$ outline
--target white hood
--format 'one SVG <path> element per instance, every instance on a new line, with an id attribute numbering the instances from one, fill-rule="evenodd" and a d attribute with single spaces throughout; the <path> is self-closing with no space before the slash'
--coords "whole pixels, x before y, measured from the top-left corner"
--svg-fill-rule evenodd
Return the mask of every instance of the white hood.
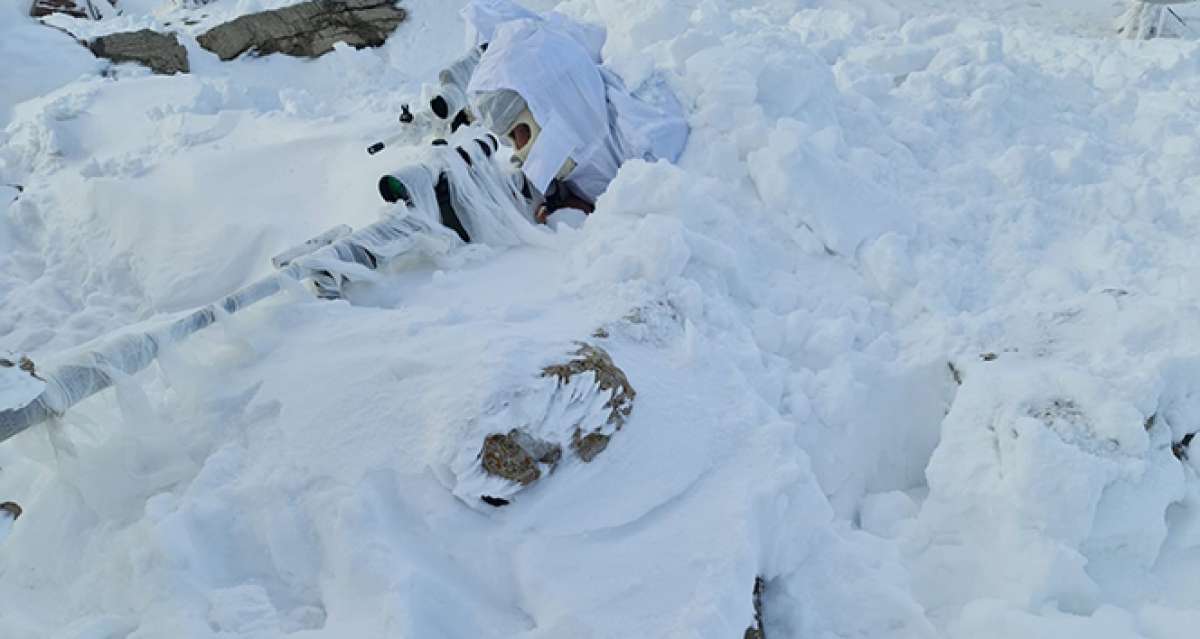
<path id="1" fill-rule="evenodd" d="M 554 11 L 538 14 L 509 0 L 473 0 L 460 12 L 467 24 L 467 46 L 472 48 L 493 41 L 497 25 L 516 20 L 533 20 L 543 22 L 552 28 L 570 36 L 586 49 L 595 63 L 599 64 L 601 60 L 601 50 L 606 39 L 606 31 L 602 26 L 580 23 Z"/>
<path id="2" fill-rule="evenodd" d="M 523 97 L 542 131 L 522 168 L 534 188 L 544 192 L 567 159 L 578 161 L 588 159 L 609 137 L 609 120 L 605 82 L 592 55 L 575 37 L 555 28 L 550 22 L 535 18 L 512 20 L 494 26 L 488 49 L 483 55 L 469 85 L 469 92 L 475 94 L 503 89 L 514 90 Z"/>

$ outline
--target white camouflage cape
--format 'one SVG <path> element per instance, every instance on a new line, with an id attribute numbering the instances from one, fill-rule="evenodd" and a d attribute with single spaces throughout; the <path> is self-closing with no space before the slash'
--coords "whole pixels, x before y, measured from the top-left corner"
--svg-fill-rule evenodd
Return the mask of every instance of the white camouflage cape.
<path id="1" fill-rule="evenodd" d="M 604 28 L 580 23 L 555 12 L 536 14 L 508 0 L 474 0 L 463 11 L 473 45 L 489 44 L 467 88 L 471 95 L 502 89 L 514 90 L 523 97 L 542 130 L 522 169 L 532 185 L 543 193 L 568 158 L 574 160 L 577 166 L 565 179 L 579 194 L 593 200 L 605 190 L 623 161 L 634 158 L 676 161 L 686 143 L 688 128 L 677 101 L 672 98 L 655 105 L 634 96 L 627 90 L 619 76 L 601 65 L 601 52 L 606 36 Z"/>

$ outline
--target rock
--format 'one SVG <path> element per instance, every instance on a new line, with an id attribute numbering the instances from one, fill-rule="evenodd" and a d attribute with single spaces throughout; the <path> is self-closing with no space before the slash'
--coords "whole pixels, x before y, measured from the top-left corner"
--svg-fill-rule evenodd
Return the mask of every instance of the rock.
<path id="1" fill-rule="evenodd" d="M 178 41 L 174 34 L 165 34 L 146 29 L 134 32 L 118 33 L 99 37 L 92 41 L 89 48 L 97 57 L 105 58 L 117 63 L 126 62 L 136 62 L 150 68 L 156 73 L 166 75 L 189 71 L 189 67 L 186 50 Z"/>
<path id="2" fill-rule="evenodd" d="M 506 434 L 494 433 L 486 437 L 479 456 L 484 471 L 491 475 L 501 477 L 525 486 L 539 479 L 542 473 L 539 464 L 554 466 L 562 457 L 562 445 L 539 439 L 521 430 L 513 429 Z M 566 385 L 577 375 L 587 372 L 593 373 L 595 386 L 600 392 L 610 394 L 603 408 L 607 411 L 606 424 L 610 431 L 620 430 L 631 411 L 636 394 L 623 371 L 615 365 L 608 353 L 602 349 L 582 342 L 572 359 L 564 363 L 544 367 L 541 377 L 555 377 L 559 387 Z M 611 436 L 597 427 L 586 433 L 576 425 L 571 436 L 570 447 L 581 461 L 590 462 L 607 447 Z"/>
<path id="3" fill-rule="evenodd" d="M 763 597 L 765 590 L 765 582 L 762 577 L 756 577 L 752 592 L 754 616 L 754 624 L 746 629 L 742 639 L 765 639 L 766 635 L 763 626 Z"/>
<path id="4" fill-rule="evenodd" d="M 5 353 L 6 356 L 0 356 L 0 368 L 11 368 L 15 367 L 24 372 L 37 379 L 43 379 L 36 374 L 36 365 L 31 359 L 26 356 L 22 355 L 18 357 L 14 357 Z"/>
<path id="5" fill-rule="evenodd" d="M 0 544 L 4 543 L 6 539 L 11 532 L 13 525 L 22 514 L 22 510 L 20 506 L 13 502 L 0 503 Z"/>
<path id="6" fill-rule="evenodd" d="M 46 381 L 38 373 L 32 360 L 26 357 L 0 350 L 0 410 L 8 410 L 24 407 L 41 395 L 46 386 Z"/>
<path id="7" fill-rule="evenodd" d="M 608 422 L 618 430 L 624 425 L 625 420 L 631 413 L 636 392 L 630 384 L 624 372 L 616 366 L 608 353 L 601 348 L 585 343 L 581 343 L 573 359 L 563 364 L 548 366 L 543 369 L 542 377 L 556 377 L 560 385 L 568 383 L 575 375 L 587 372 L 593 373 L 599 389 L 610 393 L 610 398 L 604 406 L 610 410 Z"/>
<path id="8" fill-rule="evenodd" d="M 35 0 L 31 5 L 29 15 L 33 17 L 42 17 L 58 13 L 74 17 L 95 20 L 101 16 L 92 4 L 91 0 Z"/>
<path id="9" fill-rule="evenodd" d="M 1181 461 L 1185 461 L 1189 459 L 1188 449 L 1197 433 L 1186 433 L 1181 440 L 1173 443 L 1171 449 L 1175 457 Z"/>
<path id="10" fill-rule="evenodd" d="M 453 492 L 468 503 L 482 503 L 497 507 L 509 504 L 515 494 L 556 471 L 560 463 L 591 462 L 606 449 L 615 433 L 623 427 L 631 414 L 636 393 L 625 374 L 604 349 L 580 341 L 561 362 L 543 367 L 539 374 L 513 388 L 508 388 L 488 399 L 476 425 L 483 438 L 482 447 L 460 455 L 450 470 L 459 478 Z"/>
<path id="11" fill-rule="evenodd" d="M 621 319 L 607 323 L 593 331 L 592 337 L 601 340 L 618 338 L 646 344 L 665 345 L 678 339 L 683 330 L 683 321 L 677 310 L 669 302 L 653 301 L 638 307 L 635 307 Z"/>
<path id="12" fill-rule="evenodd" d="M 486 437 L 480 454 L 482 466 L 487 473 L 504 478 L 522 485 L 528 485 L 540 478 L 541 474 L 533 457 L 521 448 L 511 436 L 516 431 L 512 431 L 510 435 L 492 434 Z"/>
<path id="13" fill-rule="evenodd" d="M 14 521 L 20 518 L 23 513 L 23 510 L 17 503 L 9 501 L 9 502 L 0 503 L 0 517 L 8 517 Z"/>
<path id="14" fill-rule="evenodd" d="M 482 467 L 488 473 L 515 482 L 524 486 L 532 483 L 541 477 L 540 463 L 552 465 L 561 460 L 561 447 L 532 437 L 526 433 L 513 429 L 507 435 L 493 434 L 486 438 L 480 454 Z"/>
<path id="15" fill-rule="evenodd" d="M 581 431 L 577 429 L 573 435 L 571 447 L 582 461 L 586 462 L 590 462 L 601 452 L 607 448 L 610 437 L 602 433 L 596 432 L 588 433 L 586 436 L 580 437 Z"/>
<path id="16" fill-rule="evenodd" d="M 198 37 L 199 44 L 224 60 L 231 60 L 248 51 L 253 51 L 260 55 L 279 53 L 300 57 L 318 57 L 332 50 L 335 43 L 344 42 L 356 48 L 381 45 L 406 17 L 406 11 L 395 6 L 394 0 L 312 0 L 307 2 L 275 10 L 249 14 L 213 28 Z"/>

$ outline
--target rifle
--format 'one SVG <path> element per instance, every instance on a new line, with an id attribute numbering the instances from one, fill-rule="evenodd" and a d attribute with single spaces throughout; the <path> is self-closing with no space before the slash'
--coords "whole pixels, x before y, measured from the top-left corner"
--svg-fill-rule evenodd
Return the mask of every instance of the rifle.
<path id="1" fill-rule="evenodd" d="M 380 191 L 385 199 L 403 205 L 379 221 L 355 231 L 341 224 L 271 258 L 275 272 L 243 287 L 210 304 L 143 329 L 130 329 L 90 341 L 66 354 L 51 358 L 50 365 L 37 369 L 29 358 L 20 358 L 20 366 L 0 358 L 0 380 L 17 390 L 0 394 L 0 443 L 44 421 L 60 416 L 81 401 L 112 386 L 118 377 L 134 375 L 149 366 L 165 348 L 179 343 L 216 322 L 222 315 L 234 314 L 285 289 L 285 280 L 311 281 L 319 299 L 341 299 L 345 284 L 359 275 L 378 270 L 394 258 L 415 249 L 423 238 L 435 236 L 467 242 L 470 238 L 456 205 L 479 208 L 512 206 L 523 210 L 527 205 L 517 187 L 494 159 L 500 142 L 490 133 L 459 146 L 436 145 L 427 161 L 406 167 L 380 179 Z M 473 190 L 453 180 L 484 185 Z"/>
<path id="2" fill-rule="evenodd" d="M 402 104 L 399 119 L 401 130 L 392 136 L 376 142 L 367 147 L 368 154 L 374 155 L 388 147 L 400 143 L 417 144 L 429 139 L 446 139 L 464 125 L 470 124 L 473 120 L 466 92 L 470 78 L 478 64 L 486 45 L 472 49 L 439 73 L 439 84 L 435 89 L 425 85 L 422 91 L 424 107 L 414 114 L 408 103 Z"/>

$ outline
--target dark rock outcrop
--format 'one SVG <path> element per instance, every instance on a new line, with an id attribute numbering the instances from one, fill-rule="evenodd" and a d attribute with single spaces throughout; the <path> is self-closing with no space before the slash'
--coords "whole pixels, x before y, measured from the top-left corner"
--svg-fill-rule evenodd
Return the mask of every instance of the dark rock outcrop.
<path id="1" fill-rule="evenodd" d="M 1181 461 L 1185 461 L 1189 459 L 1189 454 L 1188 450 L 1197 433 L 1193 432 L 1185 434 L 1181 440 L 1173 443 L 1171 449 L 1175 457 Z"/>
<path id="2" fill-rule="evenodd" d="M 89 48 L 97 56 L 117 62 L 136 62 L 150 68 L 156 73 L 168 75 L 181 72 L 188 73 L 189 67 L 186 50 L 178 41 L 174 34 L 165 34 L 146 29 L 139 31 L 113 34 L 99 37 L 92 41 Z"/>
<path id="3" fill-rule="evenodd" d="M 98 19 L 100 15 L 90 0 L 35 0 L 30 7 L 29 15 L 36 18 L 58 13 L 78 18 L 93 19 Z"/>
<path id="4" fill-rule="evenodd" d="M 5 502 L 0 504 L 0 510 L 8 514 L 6 515 L 15 521 L 23 514 L 23 510 L 19 505 L 14 502 Z"/>
<path id="5" fill-rule="evenodd" d="M 224 60 L 231 60 L 249 50 L 261 55 L 279 53 L 300 57 L 317 57 L 332 50 L 335 43 L 343 42 L 356 48 L 381 45 L 406 17 L 406 10 L 396 7 L 394 0 L 313 0 L 275 10 L 245 15 L 210 30 L 198 37 L 199 44 Z"/>
<path id="6" fill-rule="evenodd" d="M 766 639 L 766 636 L 763 624 L 763 598 L 765 591 L 765 582 L 762 577 L 756 577 L 752 591 L 754 616 L 754 624 L 746 629 L 742 639 Z"/>

